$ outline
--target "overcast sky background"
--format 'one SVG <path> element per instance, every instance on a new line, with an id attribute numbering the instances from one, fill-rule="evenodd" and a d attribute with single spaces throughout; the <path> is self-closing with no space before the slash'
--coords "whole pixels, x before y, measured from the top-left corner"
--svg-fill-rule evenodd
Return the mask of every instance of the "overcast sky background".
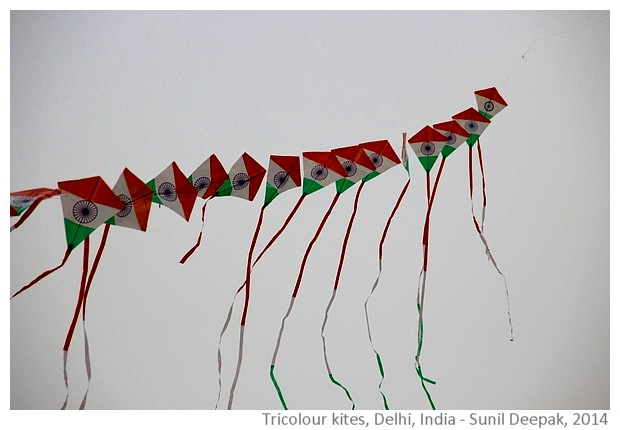
<path id="1" fill-rule="evenodd" d="M 433 209 L 422 362 L 425 374 L 438 383 L 430 389 L 438 409 L 608 409 L 610 405 L 610 13 L 605 11 L 189 12 L 25 12 L 11 12 L 10 191 L 55 186 L 58 181 L 101 175 L 111 187 L 126 166 L 147 183 L 174 160 L 187 175 L 214 152 L 228 169 L 245 150 L 267 168 L 269 154 L 294 154 L 387 138 L 400 154 L 401 132 L 412 134 L 476 104 L 473 91 L 495 85 L 509 104 L 482 135 L 488 200 L 485 234 L 509 285 L 515 341 L 510 343 L 503 281 L 487 259 L 471 219 L 465 144 L 447 160 Z M 244 278 L 246 255 L 264 195 L 264 185 L 254 202 L 222 197 L 209 203 L 202 245 L 185 266 L 177 261 L 194 242 L 201 226 L 198 203 L 188 223 L 168 209 L 153 206 L 147 233 L 113 227 L 88 300 L 87 323 L 93 372 L 87 409 L 213 409 L 217 396 L 217 349 L 219 333 L 233 294 Z M 416 342 L 416 289 L 422 257 L 425 185 L 421 163 L 412 158 L 412 184 L 385 244 L 382 281 L 369 307 L 374 338 L 385 368 L 384 391 L 393 410 L 429 408 L 413 366 Z M 339 291 L 325 332 L 334 376 L 350 390 L 358 409 L 382 409 L 377 366 L 367 338 L 363 306 L 377 272 L 377 248 L 382 229 L 407 176 L 399 165 L 367 184 L 362 194 Z M 79 290 L 82 247 L 78 248 L 63 269 L 10 302 L 10 409 L 58 409 L 63 402 L 62 348 Z M 344 193 L 314 250 L 280 349 L 276 373 L 290 409 L 349 409 L 349 399 L 327 377 L 322 356 L 320 327 L 333 284 L 341 244 L 356 189 Z M 269 365 L 281 319 L 287 307 L 303 252 L 335 192 L 332 187 L 309 196 L 286 232 L 253 272 L 252 299 L 245 336 L 245 358 L 235 397 L 236 409 L 281 409 L 269 376 Z M 59 198 L 42 203 L 30 219 L 10 236 L 10 293 L 14 293 L 38 274 L 60 262 L 66 246 Z M 77 409 L 86 386 L 81 327 L 77 328 L 69 355 L 70 409 Z M 295 189 L 277 198 L 266 211 L 259 247 L 277 230 L 301 193 Z M 227 396 L 237 357 L 239 306 L 223 345 L 223 396 Z M 91 259 L 103 229 L 92 234 Z"/>

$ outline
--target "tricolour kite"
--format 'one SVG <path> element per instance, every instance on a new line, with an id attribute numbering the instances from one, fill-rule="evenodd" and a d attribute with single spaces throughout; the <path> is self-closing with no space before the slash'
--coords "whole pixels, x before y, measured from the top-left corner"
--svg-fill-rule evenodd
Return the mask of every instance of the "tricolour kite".
<path id="1" fill-rule="evenodd" d="M 10 217 L 15 217 L 19 216 L 20 218 L 16 223 L 11 226 L 10 230 L 11 232 L 24 223 L 42 201 L 58 195 L 60 194 L 60 190 L 47 188 L 36 188 L 10 193 Z"/>
<path id="2" fill-rule="evenodd" d="M 196 189 L 199 197 L 205 200 L 201 212 L 201 218 L 202 226 L 195 245 L 187 251 L 185 255 L 181 258 L 180 263 L 184 264 L 200 245 L 204 227 L 206 207 L 208 202 L 214 197 L 217 191 L 224 182 L 228 179 L 228 175 L 221 163 L 214 153 L 192 172 L 188 179 Z"/>

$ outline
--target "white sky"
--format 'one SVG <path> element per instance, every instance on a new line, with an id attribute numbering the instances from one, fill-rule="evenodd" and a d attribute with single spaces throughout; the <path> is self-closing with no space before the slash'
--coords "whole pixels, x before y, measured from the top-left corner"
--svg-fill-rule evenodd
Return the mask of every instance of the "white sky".
<path id="1" fill-rule="evenodd" d="M 100 175 L 112 186 L 125 166 L 147 182 L 174 160 L 188 175 L 213 152 L 228 169 L 245 150 L 267 167 L 269 155 L 327 149 L 387 138 L 400 154 L 401 132 L 411 135 L 426 125 L 441 122 L 475 103 L 473 91 L 495 85 L 509 104 L 482 136 L 488 199 L 485 234 L 510 287 L 515 342 L 509 342 L 503 282 L 485 256 L 471 220 L 465 144 L 447 160 L 433 211 L 425 317 L 424 372 L 438 383 L 430 389 L 438 409 L 610 409 L 610 143 L 610 14 L 596 11 L 154 12 L 16 12 L 11 15 L 10 191 L 55 186 L 58 181 Z M 90 295 L 87 321 L 93 370 L 88 409 L 211 409 L 217 397 L 217 341 L 231 298 L 244 276 L 246 254 L 264 194 L 264 185 L 254 203 L 231 198 L 213 200 L 208 207 L 202 246 L 184 267 L 176 262 L 194 242 L 201 224 L 198 204 L 188 224 L 169 209 L 153 207 L 147 233 L 113 227 Z M 425 186 L 421 164 L 412 158 L 413 183 L 386 241 L 382 282 L 370 306 L 374 339 L 382 356 L 386 377 L 383 388 L 393 409 L 429 408 L 414 369 L 417 275 L 420 269 Z M 376 366 L 367 338 L 362 307 L 377 272 L 377 246 L 383 226 L 407 176 L 399 166 L 367 184 L 363 192 L 340 287 L 326 333 L 333 371 L 351 392 L 359 409 L 382 409 Z M 81 247 L 63 269 L 10 302 L 10 409 L 57 409 L 63 402 L 62 347 L 77 296 L 81 267 Z M 279 353 L 277 375 L 291 409 L 346 409 L 350 405 L 342 391 L 329 382 L 323 364 L 319 332 L 355 190 L 344 193 L 313 253 Z M 291 293 L 303 251 L 335 192 L 331 188 L 309 196 L 289 229 L 255 269 L 243 367 L 235 398 L 237 409 L 281 409 L 268 372 L 276 335 Z M 10 293 L 60 261 L 66 247 L 59 199 L 42 203 L 30 219 L 10 236 Z M 70 409 L 76 409 L 86 386 L 80 326 L 69 353 Z M 300 194 L 289 191 L 267 208 L 259 248 L 271 237 Z M 224 398 L 234 373 L 240 306 L 224 343 Z M 92 235 L 91 257 L 101 235 Z"/>

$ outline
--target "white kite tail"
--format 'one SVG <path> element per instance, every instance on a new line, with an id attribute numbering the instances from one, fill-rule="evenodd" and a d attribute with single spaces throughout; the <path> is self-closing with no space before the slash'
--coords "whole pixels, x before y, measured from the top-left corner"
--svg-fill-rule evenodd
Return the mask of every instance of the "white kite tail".
<path id="1" fill-rule="evenodd" d="M 493 256 L 488 245 L 488 243 L 483 233 L 479 231 L 479 236 L 481 240 L 485 247 L 485 252 L 488 258 L 491 262 L 495 268 L 498 273 L 502 276 L 504 284 L 505 290 L 508 320 L 510 329 L 510 341 L 514 341 L 512 320 L 511 316 L 511 312 L 509 292 L 507 281 L 505 276 L 499 268 L 496 261 Z"/>
<path id="2" fill-rule="evenodd" d="M 364 309 L 368 335 L 369 341 L 375 355 L 380 373 L 381 377 L 378 387 L 383 400 L 385 410 L 389 410 L 388 403 L 386 397 L 382 391 L 382 386 L 384 379 L 384 371 L 382 362 L 379 354 L 373 342 L 370 325 L 368 311 L 368 303 L 379 284 L 382 271 L 383 246 L 385 241 L 392 221 L 406 193 L 411 182 L 411 178 L 409 176 L 386 222 L 378 248 L 378 261 L 379 271 L 369 294 L 364 303 Z M 406 157 L 406 134 L 403 132 L 403 153 Z"/>
<path id="3" fill-rule="evenodd" d="M 79 411 L 85 409 L 88 394 L 90 386 L 91 378 L 91 365 L 89 347 L 88 339 L 85 325 L 85 321 L 83 321 L 84 342 L 85 364 L 87 375 L 87 388 L 81 403 L 79 407 Z"/>
<path id="4" fill-rule="evenodd" d="M 387 399 L 385 395 L 382 390 L 382 385 L 385 379 L 383 367 L 381 359 L 379 354 L 373 342 L 369 320 L 368 309 L 368 303 L 372 295 L 377 287 L 378 286 L 382 270 L 382 261 L 383 260 L 379 259 L 379 272 L 370 292 L 364 303 L 364 307 L 365 317 L 367 328 L 368 337 L 370 345 L 375 355 L 379 369 L 381 377 L 378 387 L 383 400 L 384 408 L 385 410 L 389 410 Z"/>
<path id="5" fill-rule="evenodd" d="M 498 273 L 502 276 L 504 284 L 506 297 L 507 311 L 508 321 L 510 329 L 510 341 L 514 341 L 512 320 L 508 286 L 506 277 L 499 268 L 495 259 L 492 254 L 489 246 L 483 232 L 486 213 L 487 200 L 486 191 L 486 185 L 483 166 L 482 151 L 480 144 L 480 140 L 478 138 L 477 146 L 477 150 L 482 180 L 482 185 L 483 201 L 481 215 L 481 221 L 479 224 L 475 214 L 473 200 L 473 188 L 472 147 L 469 147 L 469 181 L 471 208 L 473 223 L 485 248 L 485 253 L 495 268 Z"/>
<path id="6" fill-rule="evenodd" d="M 232 408 L 234 398 L 234 394 L 239 377 L 243 356 L 244 334 L 245 325 L 240 325 L 240 330 L 238 352 L 238 358 L 237 365 L 234 378 L 231 386 L 227 408 L 229 410 L 233 409 Z"/>
<path id="7" fill-rule="evenodd" d="M 334 289 L 331 297 L 326 308 L 323 322 L 321 328 L 321 334 L 323 350 L 325 366 L 328 373 L 328 376 L 331 382 L 343 389 L 348 398 L 352 404 L 352 410 L 356 409 L 355 403 L 347 388 L 334 378 L 332 371 L 329 364 L 328 355 L 327 357 L 326 340 L 324 334 L 325 329 L 327 322 L 330 310 L 336 296 L 337 289 Z"/>
<path id="8" fill-rule="evenodd" d="M 63 370 L 64 382 L 66 389 L 66 396 L 64 401 L 61 407 L 60 406 L 60 410 L 65 410 L 67 406 L 69 393 L 68 382 L 67 364 L 68 352 L 67 350 L 63 350 Z"/>
<path id="9" fill-rule="evenodd" d="M 221 397 L 222 383 L 222 363 L 221 346 L 223 337 L 229 325 L 237 296 L 242 289 L 238 289 L 234 296 L 221 331 L 219 338 L 217 354 L 218 370 L 218 394 L 215 409 L 218 409 L 219 403 Z"/>

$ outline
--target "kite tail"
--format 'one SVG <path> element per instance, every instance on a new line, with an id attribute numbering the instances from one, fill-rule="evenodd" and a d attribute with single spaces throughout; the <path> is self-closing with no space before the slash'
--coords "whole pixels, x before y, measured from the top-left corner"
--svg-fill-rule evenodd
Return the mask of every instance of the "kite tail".
<path id="1" fill-rule="evenodd" d="M 236 298 L 240 290 L 235 293 L 231 304 L 224 324 L 221 331 L 219 339 L 217 355 L 218 365 L 218 395 L 215 407 L 215 409 L 218 409 L 219 402 L 221 394 L 222 384 L 221 375 L 222 377 L 222 366 L 221 345 L 223 337 L 227 329 L 230 322 Z"/>
<path id="2" fill-rule="evenodd" d="M 11 299 L 20 294 L 34 285 L 44 278 L 63 267 L 67 260 L 73 248 L 68 248 L 65 253 L 61 263 L 57 266 L 42 273 L 33 280 L 30 283 L 23 287 L 11 296 Z"/>
<path id="3" fill-rule="evenodd" d="M 84 343 L 85 351 L 85 364 L 87 375 L 87 383 L 88 383 L 86 391 L 84 395 L 81 403 L 78 410 L 83 410 L 85 409 L 87 397 L 89 390 L 91 378 L 91 366 L 88 339 L 84 320 L 83 322 Z"/>
<path id="4" fill-rule="evenodd" d="M 237 384 L 243 357 L 243 353 L 244 333 L 245 325 L 240 325 L 239 339 L 238 354 L 238 358 L 237 365 L 234 378 L 229 395 L 229 397 L 227 409 L 231 411 L 234 398 L 234 393 Z"/>
<path id="5" fill-rule="evenodd" d="M 342 245 L 338 268 L 336 274 L 332 296 L 326 308 L 323 324 L 321 328 L 321 336 L 323 344 L 324 359 L 329 378 L 336 385 L 342 388 L 345 392 L 347 396 L 352 403 L 352 410 L 355 410 L 355 404 L 347 388 L 345 387 L 334 378 L 328 362 L 324 332 L 328 317 L 329 311 L 335 298 L 340 279 L 346 253 L 349 238 L 357 211 L 359 200 L 359 198 L 365 182 L 362 182 L 359 187 L 354 200 L 354 204 Z"/>
<path id="6" fill-rule="evenodd" d="M 334 291 L 338 288 L 339 283 L 344 262 L 349 239 L 356 214 L 358 208 L 359 198 L 365 182 L 362 182 L 359 187 L 354 200 L 353 210 L 351 214 L 342 245 L 340 257 L 335 280 L 334 285 Z"/>
<path id="7" fill-rule="evenodd" d="M 480 142 L 478 139 L 478 153 L 482 177 L 483 191 L 483 198 L 482 221 L 479 225 L 474 212 L 473 201 L 473 188 L 472 147 L 469 148 L 469 173 L 470 195 L 472 214 L 474 225 L 485 248 L 485 253 L 497 271 L 502 276 L 504 283 L 506 296 L 507 306 L 508 321 L 510 328 L 510 341 L 514 341 L 513 331 L 513 327 L 511 315 L 511 311 L 509 297 L 509 292 L 506 278 L 499 268 L 491 252 L 487 241 L 483 233 L 483 227 L 486 204 L 486 196 L 484 174 L 482 159 L 482 153 L 480 147 Z"/>
<path id="8" fill-rule="evenodd" d="M 66 397 L 60 409 L 62 410 L 66 409 L 69 393 L 67 367 L 67 357 L 68 351 L 74 330 L 81 310 L 83 301 L 85 296 L 85 292 L 88 275 L 89 249 L 89 237 L 87 236 L 84 241 L 83 265 L 82 270 L 82 274 L 78 296 L 78 299 L 74 313 L 63 347 L 63 372 L 66 389 Z"/>
<path id="9" fill-rule="evenodd" d="M 505 288 L 508 321 L 510 329 L 510 341 L 514 341 L 513 325 L 512 323 L 510 302 L 509 291 L 506 278 L 499 268 L 490 250 L 486 239 L 482 233 L 479 233 L 480 238 L 484 245 L 486 254 L 498 273 L 502 276 Z"/>
<path id="10" fill-rule="evenodd" d="M 481 220 L 480 228 L 482 232 L 484 228 L 486 205 L 487 207 L 486 184 L 483 163 L 482 151 L 480 139 L 478 139 L 477 151 L 478 155 L 479 165 L 481 174 L 482 186 L 483 198 L 483 202 Z"/>
<path id="11" fill-rule="evenodd" d="M 274 374 L 276 361 L 280 346 L 285 325 L 286 320 L 289 316 L 292 310 L 296 296 L 292 296 L 287 311 L 282 320 L 273 355 L 270 368 L 270 376 L 273 384 L 277 392 L 279 398 L 284 409 L 288 411 L 288 408 L 281 390 L 277 381 Z"/>
<path id="12" fill-rule="evenodd" d="M 244 282 L 237 290 L 234 296 L 225 322 L 222 328 L 220 335 L 218 347 L 218 382 L 219 386 L 218 395 L 218 399 L 216 403 L 215 409 L 218 408 L 222 385 L 221 384 L 221 367 L 222 363 L 221 356 L 221 343 L 224 335 L 227 330 L 231 317 L 237 295 L 245 288 L 247 282 Z M 278 231 L 275 233 L 252 264 L 252 268 L 254 267 L 266 252 L 276 241 L 291 221 L 294 216 L 301 205 L 306 195 L 302 195 L 297 202 Z M 274 379 L 272 374 L 272 380 Z"/>
<path id="13" fill-rule="evenodd" d="M 365 316 L 369 341 L 375 355 L 381 377 L 378 387 L 383 400 L 385 410 L 389 410 L 388 402 L 385 395 L 382 391 L 382 386 L 384 379 L 384 370 L 380 356 L 373 343 L 368 313 L 368 303 L 379 283 L 382 270 L 382 262 L 383 246 L 392 221 L 406 193 L 411 182 L 411 178 L 409 177 L 402 189 L 400 194 L 385 225 L 379 245 L 378 252 L 378 260 L 379 270 L 378 275 L 364 304 Z"/>
<path id="14" fill-rule="evenodd" d="M 424 303 L 426 284 L 426 280 L 428 265 L 429 236 L 430 234 L 430 217 L 438 185 L 445 163 L 446 158 L 442 158 L 432 191 L 429 196 L 422 240 L 424 257 L 423 266 L 420 276 L 418 287 L 417 302 L 418 316 L 418 341 L 417 350 L 415 358 L 415 368 L 421 382 L 422 387 L 433 410 L 436 410 L 435 405 L 425 383 L 435 384 L 435 381 L 429 379 L 424 376 L 420 362 L 420 358 L 422 350 L 424 333 L 423 317 Z"/>
<path id="15" fill-rule="evenodd" d="M 84 292 L 84 297 L 82 303 L 82 324 L 84 336 L 84 357 L 87 376 L 87 388 L 79 408 L 81 410 L 85 409 L 87 397 L 89 391 L 92 373 L 90 355 L 89 345 L 85 322 L 86 304 L 89 291 L 100 261 L 105 247 L 110 229 L 110 224 L 106 224 L 102 236 L 95 258 L 92 264 Z"/>
<path id="16" fill-rule="evenodd" d="M 275 242 L 279 237 L 288 225 L 294 216 L 301 205 L 306 195 L 302 193 L 302 195 L 297 202 L 278 231 L 277 231 L 265 246 L 253 263 L 252 268 L 254 267 L 266 252 Z M 241 290 L 245 285 L 245 284 L 239 289 Z"/>
<path id="17" fill-rule="evenodd" d="M 347 388 L 339 382 L 333 377 L 333 373 L 330 367 L 327 354 L 326 344 L 326 340 L 324 334 L 326 324 L 328 319 L 329 311 L 331 307 L 336 296 L 337 289 L 334 289 L 332 295 L 328 304 L 326 308 L 323 322 L 321 328 L 321 334 L 323 350 L 325 366 L 328 373 L 328 376 L 331 382 L 343 389 L 352 404 L 352 410 L 355 410 L 355 403 L 352 398 Z"/>
<path id="18" fill-rule="evenodd" d="M 337 192 L 334 197 L 329 207 L 319 225 L 305 252 L 300 268 L 292 296 L 296 297 L 302 280 L 305 267 L 307 260 L 314 245 L 321 233 L 339 198 L 341 194 Z"/>
<path id="19" fill-rule="evenodd" d="M 420 358 L 422 350 L 424 333 L 423 320 L 424 299 L 426 282 L 426 271 L 422 271 L 420 275 L 421 280 L 421 287 L 418 285 L 418 300 L 417 307 L 419 315 L 418 322 L 418 339 L 417 350 L 415 358 L 415 369 L 417 374 L 420 379 L 422 387 L 426 395 L 432 409 L 435 410 L 436 408 L 426 384 L 427 383 L 435 385 L 436 382 L 424 376 L 420 362 Z"/>
<path id="20" fill-rule="evenodd" d="M 341 194 L 340 193 L 336 193 L 328 209 L 324 215 L 317 229 L 306 250 L 301 264 L 289 307 L 285 315 L 282 320 L 272 360 L 270 371 L 270 375 L 284 409 L 288 409 L 280 388 L 274 374 L 276 360 L 281 342 L 286 320 L 291 312 L 293 304 L 298 292 L 303 277 L 303 273 L 310 253 L 321 232 Z"/>
<path id="21" fill-rule="evenodd" d="M 63 351 L 63 372 L 64 382 L 66 389 L 66 396 L 64 401 L 60 408 L 60 410 L 65 410 L 67 406 L 68 400 L 69 391 L 68 390 L 68 384 L 67 363 L 67 357 L 68 353 L 67 351 Z"/>
<path id="22" fill-rule="evenodd" d="M 266 206 L 263 206 L 261 209 L 248 254 L 246 267 L 245 294 L 245 300 L 241 323 L 239 342 L 239 349 L 237 365 L 232 385 L 230 390 L 228 404 L 228 410 L 232 409 L 234 394 L 238 380 L 242 363 L 243 355 L 243 346 L 244 332 L 249 304 L 251 280 L 252 259 L 253 253 L 260 231 Z"/>
<path id="23" fill-rule="evenodd" d="M 191 247 L 181 259 L 179 262 L 180 264 L 184 264 L 189 258 L 196 250 L 200 246 L 203 233 L 205 218 L 206 207 L 208 202 L 211 199 L 209 198 L 204 204 L 201 211 L 202 215 L 201 216 L 202 226 L 196 242 L 194 246 Z"/>

